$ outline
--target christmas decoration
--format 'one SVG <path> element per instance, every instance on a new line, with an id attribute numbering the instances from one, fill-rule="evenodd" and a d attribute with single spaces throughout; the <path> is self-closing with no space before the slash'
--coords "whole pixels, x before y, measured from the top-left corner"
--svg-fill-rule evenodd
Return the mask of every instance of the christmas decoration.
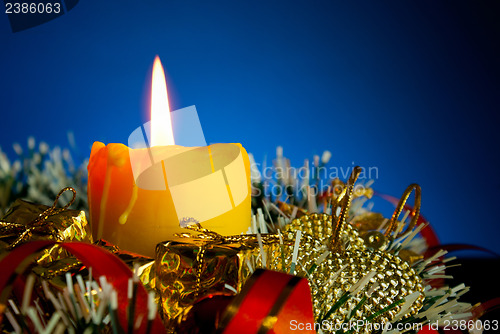
<path id="1" fill-rule="evenodd" d="M 278 235 L 251 235 L 223 236 L 211 231 L 202 228 L 197 225 L 187 227 L 195 234 L 187 233 L 180 234 L 179 238 L 158 244 L 156 248 L 155 266 L 157 283 L 156 287 L 159 293 L 163 312 L 164 320 L 167 327 L 171 326 L 184 311 L 188 307 L 192 305 L 196 300 L 212 293 L 223 292 L 239 292 L 243 284 L 253 269 L 248 259 L 253 259 L 255 254 L 260 252 L 259 242 L 263 251 L 270 256 L 278 245 Z"/>
<path id="2" fill-rule="evenodd" d="M 300 231 L 309 235 L 313 240 L 305 238 L 298 252 L 297 261 L 301 263 L 301 268 L 295 271 L 301 276 L 307 276 L 313 284 L 313 295 L 316 319 L 322 322 L 331 318 L 333 326 L 339 326 L 346 321 L 363 321 L 367 316 L 379 314 L 371 319 L 375 322 L 385 323 L 398 317 L 409 316 L 416 313 L 422 306 L 424 288 L 421 279 L 406 261 L 402 260 L 398 255 L 384 250 L 391 237 L 391 233 L 404 202 L 408 196 L 399 205 L 384 235 L 377 231 L 366 232 L 363 239 L 359 237 L 358 231 L 346 223 L 354 185 L 362 169 L 356 167 L 346 185 L 344 194 L 339 202 L 339 215 L 313 214 L 296 219 L 286 226 L 287 231 Z M 418 217 L 420 190 L 417 190 L 417 207 L 414 211 L 413 218 L 408 229 L 401 235 L 407 235 Z M 396 305 L 391 309 L 383 312 L 384 307 L 400 300 L 408 300 L 404 313 L 402 305 Z M 312 241 L 319 240 L 319 244 Z"/>
<path id="3" fill-rule="evenodd" d="M 371 188 L 370 168 L 352 167 L 341 171 L 343 182 L 336 169 L 326 169 L 332 153 L 328 152 L 305 161 L 303 168 L 294 169 L 280 147 L 270 170 L 264 161 L 262 174 L 252 156 L 239 144 L 206 144 L 203 136 L 190 128 L 187 135 L 200 135 L 201 140 L 190 141 L 185 147 L 175 142 L 163 69 L 157 56 L 153 68 L 151 122 L 135 130 L 129 138 L 129 145 L 94 143 L 86 175 L 74 167 L 69 152 L 41 144 L 37 153 L 33 137 L 28 140 L 28 156 L 18 143 L 13 146 L 20 159 L 13 163 L 0 151 L 0 210 L 11 208 L 0 222 L 0 325 L 3 332 L 72 333 L 285 333 L 292 331 L 330 333 L 348 333 L 416 331 L 425 326 L 432 330 L 452 321 L 462 320 L 471 323 L 498 304 L 498 300 L 474 307 L 458 299 L 469 290 L 463 283 L 451 288 L 445 285 L 450 258 L 445 258 L 446 250 L 439 248 L 438 239 L 420 214 L 421 190 L 415 183 L 407 187 L 389 219 L 374 210 L 371 200 L 377 193 Z M 88 230 L 85 211 L 91 212 L 92 231 Z M 58 207 L 59 198 L 67 195 L 72 194 L 63 207 Z M 414 203 L 410 206 L 407 202 L 413 193 Z M 73 203 L 80 210 L 69 210 Z M 55 200 L 52 206 L 42 205 Z"/>
<path id="4" fill-rule="evenodd" d="M 76 191 L 72 188 L 68 187 L 61 190 L 57 195 L 53 205 L 50 207 L 44 205 L 31 203 L 20 199 L 16 200 L 10 209 L 0 221 L 0 249 L 10 250 L 21 244 L 31 241 L 38 240 L 77 241 L 92 242 L 92 238 L 84 211 L 68 210 L 76 197 Z M 51 249 L 45 250 L 38 260 L 39 263 L 46 263 L 57 259 L 65 255 L 64 250 L 57 247 L 52 247 Z M 71 191 L 73 196 L 69 202 L 62 208 L 57 208 L 58 200 L 67 191 Z"/>
<path id="5" fill-rule="evenodd" d="M 204 329 L 226 333 L 259 328 L 281 333 L 296 329 L 326 333 L 381 332 L 389 327 L 419 325 L 407 331 L 416 332 L 420 327 L 436 328 L 452 320 L 474 321 L 499 304 L 497 299 L 474 307 L 459 300 L 469 289 L 463 284 L 448 286 L 443 283 L 449 278 L 445 269 L 454 263 L 439 246 L 437 238 L 426 220 L 420 216 L 420 186 L 410 185 L 399 200 L 384 196 L 395 204 L 394 214 L 388 219 L 373 210 L 369 201 L 375 194 L 369 181 L 355 182 L 364 171 L 354 167 L 346 184 L 338 179 L 328 180 L 330 186 L 320 192 L 321 179 L 313 170 L 302 179 L 290 173 L 276 173 L 274 177 L 264 179 L 253 164 L 252 169 L 252 225 L 247 235 L 223 236 L 194 224 L 176 238 L 158 244 L 154 259 L 131 253 L 103 240 L 92 242 L 84 214 L 79 210 L 70 210 L 71 199 L 60 209 L 56 205 L 63 192 L 51 196 L 56 201 L 52 206 L 16 201 L 2 221 L 0 240 L 4 243 L 0 253 L 1 327 L 4 332 L 141 332 L 202 333 Z M 291 283 L 303 285 L 307 281 L 311 292 L 302 289 L 301 298 L 280 298 Z M 279 149 L 273 168 L 290 165 Z M 329 156 L 313 159 L 315 168 L 326 165 Z M 309 313 L 292 311 L 308 305 L 313 305 Z M 260 273 L 260 277 L 269 277 L 257 285 L 253 280 Z M 23 276 L 21 266 L 33 272 L 32 276 Z M 413 205 L 406 204 L 413 191 L 415 200 Z M 27 257 L 38 258 L 38 262 L 26 262 Z M 62 189 L 78 198 L 72 189 Z M 82 243 L 66 242 L 79 239 Z M 268 191 L 271 183 L 274 193 Z"/>
<path id="6" fill-rule="evenodd" d="M 81 277 L 76 276 L 77 283 L 73 283 L 72 275 L 66 274 L 67 288 L 56 296 L 48 289 L 47 284 L 43 284 L 45 295 L 55 308 L 53 316 L 45 320 L 48 311 L 42 311 L 37 300 L 32 300 L 31 294 L 34 283 L 33 275 L 24 284 L 16 272 L 23 272 L 27 263 L 27 259 L 43 249 L 55 245 L 55 241 L 40 240 L 30 242 L 16 248 L 4 256 L 0 262 L 2 273 L 0 277 L 0 304 L 4 310 L 11 290 L 17 286 L 24 286 L 24 292 L 20 297 L 22 303 L 20 309 L 12 300 L 8 301 L 15 315 L 7 311 L 6 316 L 14 330 L 18 331 L 21 327 L 25 330 L 44 333 L 53 331 L 62 332 L 101 332 L 110 321 L 113 332 L 117 332 L 119 328 L 135 328 L 142 333 L 148 332 L 161 333 L 165 330 L 156 312 L 156 305 L 141 284 L 136 284 L 138 279 L 122 261 L 114 255 L 97 246 L 88 243 L 68 242 L 58 244 L 63 248 L 75 255 L 87 268 L 91 268 L 94 278 L 99 280 L 99 285 L 93 284 L 92 276 L 88 279 L 86 285 Z M 93 298 L 95 292 L 99 297 L 97 301 Z M 110 316 L 104 316 L 107 308 Z"/>

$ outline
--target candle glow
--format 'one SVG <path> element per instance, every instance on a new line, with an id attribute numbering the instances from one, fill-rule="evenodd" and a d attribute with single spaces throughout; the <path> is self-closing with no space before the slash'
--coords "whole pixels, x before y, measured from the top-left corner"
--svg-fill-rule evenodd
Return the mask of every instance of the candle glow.
<path id="1" fill-rule="evenodd" d="M 157 243 L 167 240 L 177 233 L 182 233 L 186 225 L 193 223 L 201 223 L 204 227 L 225 235 L 234 235 L 246 232 L 250 225 L 251 214 L 250 162 L 245 149 L 239 143 L 220 143 L 207 146 L 182 146 L 183 142 L 175 144 L 164 72 L 160 60 L 156 57 L 152 72 L 151 121 L 135 129 L 129 137 L 129 147 L 121 144 L 94 142 L 88 166 L 88 195 L 92 229 L 94 240 L 105 239 L 121 248 L 140 254 L 152 257 Z M 188 127 L 184 130 L 189 132 L 183 134 L 189 136 L 192 128 Z"/>
<path id="2" fill-rule="evenodd" d="M 151 100 L 151 146 L 161 146 L 174 145 L 175 143 L 172 128 L 172 124 L 170 114 L 170 110 L 164 70 L 160 60 L 158 56 L 156 56 L 154 61 L 152 75 Z"/>

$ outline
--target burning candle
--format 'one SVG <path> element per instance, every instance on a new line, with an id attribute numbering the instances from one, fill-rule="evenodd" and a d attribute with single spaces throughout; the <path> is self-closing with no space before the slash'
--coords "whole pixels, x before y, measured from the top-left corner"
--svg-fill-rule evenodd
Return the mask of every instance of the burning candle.
<path id="1" fill-rule="evenodd" d="M 136 147 L 129 147 L 122 144 L 104 144 L 98 141 L 93 144 L 88 167 L 88 195 L 91 225 L 94 239 L 105 239 L 124 249 L 148 256 L 153 256 L 156 244 L 169 238 L 175 233 L 183 232 L 182 225 L 193 223 L 199 223 L 204 227 L 225 235 L 239 234 L 247 231 L 251 221 L 250 162 L 245 149 L 239 144 L 216 144 L 198 147 L 186 147 L 175 145 L 171 122 L 164 72 L 157 56 L 153 68 L 150 133 L 141 127 L 135 130 L 129 138 L 129 146 L 133 143 Z"/>

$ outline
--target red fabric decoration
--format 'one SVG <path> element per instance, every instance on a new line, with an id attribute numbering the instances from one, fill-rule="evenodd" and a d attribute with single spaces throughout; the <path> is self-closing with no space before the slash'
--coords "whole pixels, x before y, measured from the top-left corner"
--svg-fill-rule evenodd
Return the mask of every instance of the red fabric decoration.
<path id="1" fill-rule="evenodd" d="M 245 334 L 265 333 L 278 334 L 290 333 L 295 326 L 301 333 L 314 333 L 314 320 L 311 295 L 308 283 L 305 278 L 268 270 L 258 269 L 247 281 L 240 294 L 236 296 L 226 309 L 221 321 L 218 333 L 230 334 L 234 333 Z"/>

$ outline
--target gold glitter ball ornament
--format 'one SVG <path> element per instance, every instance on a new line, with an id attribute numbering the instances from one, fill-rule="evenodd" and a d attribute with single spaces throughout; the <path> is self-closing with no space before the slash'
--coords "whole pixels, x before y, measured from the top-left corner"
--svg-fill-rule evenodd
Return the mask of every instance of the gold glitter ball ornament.
<path id="1" fill-rule="evenodd" d="M 332 233 L 331 221 L 334 217 L 324 214 L 313 214 L 294 220 L 287 229 L 287 240 L 293 240 L 296 230 L 303 232 L 297 258 L 298 263 L 295 274 L 308 278 L 310 283 L 316 321 L 321 322 L 325 320 L 334 328 L 341 326 L 343 322 L 369 321 L 373 324 L 382 324 L 394 320 L 396 316 L 401 310 L 407 297 L 416 292 L 420 293 L 417 298 L 408 309 L 405 317 L 416 314 L 421 307 L 424 299 L 422 280 L 409 264 L 398 256 L 391 253 L 366 247 L 357 230 L 348 223 L 344 224 L 341 239 L 347 250 L 343 249 L 337 252 L 330 251 L 328 236 Z M 273 256 L 273 261 L 267 266 L 271 269 L 282 270 L 290 266 L 294 246 L 284 246 L 284 253 Z M 371 277 L 362 288 L 356 291 L 356 285 L 365 277 Z M 342 298 L 350 290 L 349 298 L 345 297 L 342 305 L 330 312 Z M 286 263 L 283 267 L 280 257 L 285 259 Z M 317 262 L 326 255 L 322 262 Z M 360 327 L 359 331 L 365 330 Z"/>
<path id="2" fill-rule="evenodd" d="M 290 233 L 294 233 L 299 230 L 313 238 L 318 240 L 326 246 L 330 241 L 330 239 L 334 232 L 335 227 L 333 224 L 335 217 L 327 214 L 310 214 L 294 220 L 289 224 L 287 225 L 285 230 Z M 342 233 L 340 235 L 340 241 L 343 245 L 347 244 L 351 247 L 362 249 L 365 248 L 364 241 L 359 235 L 358 231 L 353 226 L 348 223 L 343 225 Z"/>
<path id="3" fill-rule="evenodd" d="M 397 255 L 384 251 L 388 241 L 393 236 L 389 233 L 384 234 L 374 231 L 367 233 L 360 237 L 358 230 L 345 221 L 352 196 L 352 190 L 360 170 L 355 168 L 347 184 L 347 190 L 343 200 L 339 217 L 322 214 L 305 215 L 292 221 L 285 230 L 285 235 L 288 240 L 295 238 L 298 230 L 302 233 L 297 255 L 295 274 L 309 278 L 316 321 L 320 323 L 326 322 L 333 333 L 345 323 L 359 323 L 364 325 L 352 329 L 356 332 L 362 332 L 370 329 L 368 325 L 381 324 L 402 319 L 417 313 L 423 304 L 424 290 L 420 276 L 411 268 L 410 264 Z M 287 244 L 281 247 L 281 254 L 276 254 L 268 265 L 270 269 L 280 270 L 290 268 L 294 245 Z M 391 219 L 390 233 L 394 231 L 394 222 L 400 212 Z M 404 197 L 409 195 L 407 190 Z"/>
<path id="4" fill-rule="evenodd" d="M 382 324 L 394 320 L 402 309 L 405 299 L 415 292 L 419 293 L 417 298 L 410 306 L 404 317 L 416 314 L 423 304 L 424 296 L 424 291 L 421 279 L 407 262 L 395 255 L 381 251 L 363 250 L 354 249 L 340 253 L 333 253 L 310 274 L 311 278 L 315 283 L 312 289 L 312 295 L 316 319 L 331 321 L 332 325 L 339 326 L 345 321 L 355 322 L 359 320 L 374 323 Z M 335 305 L 345 295 L 345 303 L 334 309 Z M 364 286 L 359 285 L 366 278 Z M 359 328 L 360 332 L 365 329 Z"/>

